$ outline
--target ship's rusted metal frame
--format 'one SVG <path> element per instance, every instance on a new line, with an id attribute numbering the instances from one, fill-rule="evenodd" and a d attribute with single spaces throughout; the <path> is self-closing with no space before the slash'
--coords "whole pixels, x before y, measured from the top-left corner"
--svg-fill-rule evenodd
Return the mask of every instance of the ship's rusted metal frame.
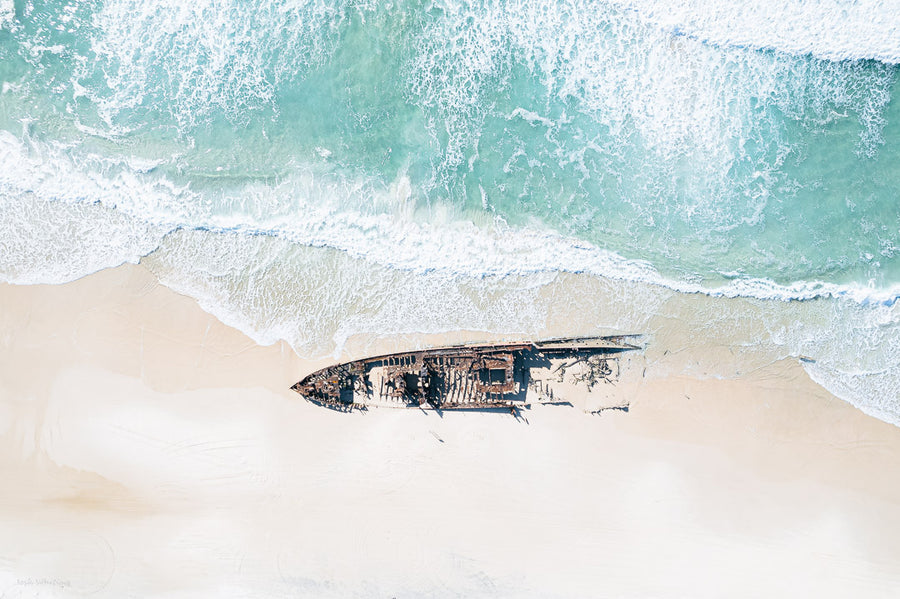
<path id="1" fill-rule="evenodd" d="M 526 356 L 547 358 L 568 355 L 583 359 L 586 354 L 611 354 L 640 348 L 630 342 L 636 335 L 555 339 L 527 343 L 462 345 L 381 355 L 334 365 L 312 373 L 291 387 L 310 401 L 327 408 L 343 411 L 368 408 L 367 404 L 354 401 L 357 394 L 376 398 L 381 403 L 394 403 L 404 407 L 434 408 L 440 410 L 479 409 L 511 409 L 528 406 L 523 399 L 526 389 L 516 381 L 516 361 Z M 375 390 L 369 375 L 377 368 L 381 368 L 379 388 Z M 491 381 L 491 371 L 502 371 L 502 381 Z M 481 380 L 482 371 L 487 373 L 486 381 Z M 522 369 L 531 368 L 523 364 Z"/>

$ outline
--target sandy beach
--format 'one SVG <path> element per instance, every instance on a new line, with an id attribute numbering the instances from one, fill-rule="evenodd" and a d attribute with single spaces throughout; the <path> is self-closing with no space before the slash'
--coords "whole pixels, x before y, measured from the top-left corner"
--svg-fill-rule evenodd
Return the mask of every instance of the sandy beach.
<path id="1" fill-rule="evenodd" d="M 576 399 L 573 407 L 537 406 L 522 420 L 499 414 L 374 410 L 342 415 L 310 405 L 288 387 L 329 360 L 304 361 L 284 343 L 263 347 L 203 311 L 195 302 L 160 285 L 150 270 L 128 264 L 63 285 L 0 286 L 0 472 L 4 481 L 0 510 L 0 597 L 476 597 L 894 597 L 900 581 L 900 429 L 861 412 L 814 384 L 795 359 L 751 367 L 736 377 L 704 376 L 679 364 L 736 360 L 720 347 L 679 355 L 676 330 L 648 355 L 650 376 L 623 382 L 615 388 L 631 409 L 590 415 Z M 379 347 L 391 350 L 440 340 L 422 337 L 381 340 Z M 475 337 L 461 333 L 441 337 L 452 342 Z M 351 341 L 343 358 L 364 347 Z"/>

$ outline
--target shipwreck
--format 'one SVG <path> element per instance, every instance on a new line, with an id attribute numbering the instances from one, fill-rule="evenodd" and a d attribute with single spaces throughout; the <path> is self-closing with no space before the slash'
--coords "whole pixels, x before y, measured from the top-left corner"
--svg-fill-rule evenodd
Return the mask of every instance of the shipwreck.
<path id="1" fill-rule="evenodd" d="M 574 387 L 585 386 L 590 390 L 599 384 L 614 382 L 619 375 L 619 355 L 641 348 L 636 343 L 637 335 L 568 338 L 505 344 L 462 345 L 381 355 L 338 364 L 311 373 L 291 387 L 309 401 L 329 409 L 348 411 L 376 406 L 448 410 L 515 410 L 537 403 L 566 403 L 566 396 Z"/>

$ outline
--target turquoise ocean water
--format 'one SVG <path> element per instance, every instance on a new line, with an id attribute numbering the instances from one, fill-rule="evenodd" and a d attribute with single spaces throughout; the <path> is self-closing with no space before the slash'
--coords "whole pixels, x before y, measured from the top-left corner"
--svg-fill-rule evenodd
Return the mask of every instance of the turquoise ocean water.
<path id="1" fill-rule="evenodd" d="M 338 353 L 350 336 L 473 330 L 510 336 L 640 329 L 667 298 L 701 296 L 704 313 L 697 336 L 722 336 L 769 359 L 801 358 L 815 381 L 882 419 L 900 423 L 900 8 L 898 0 L 744 1 L 519 1 L 181 0 L 0 1 L 0 276 L 14 283 L 65 282 L 122 262 L 142 260 L 166 283 L 264 344 L 285 338 L 304 356 Z M 560 325 L 558 312 L 577 310 L 585 321 Z"/>

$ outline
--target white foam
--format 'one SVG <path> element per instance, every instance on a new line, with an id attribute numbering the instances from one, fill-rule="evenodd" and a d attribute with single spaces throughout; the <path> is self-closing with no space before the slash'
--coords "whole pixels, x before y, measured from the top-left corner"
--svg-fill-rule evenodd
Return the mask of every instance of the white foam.
<path id="1" fill-rule="evenodd" d="M 611 0 L 615 4 L 632 9 L 646 21 L 667 30 L 689 35 L 713 44 L 771 49 L 794 54 L 808 54 L 830 60 L 845 60 L 872 59 L 892 64 L 900 64 L 900 1 L 892 0 L 742 0 Z"/>
<path id="2" fill-rule="evenodd" d="M 759 278 L 741 278 L 713 288 L 696 282 L 665 278 L 647 261 L 631 260 L 583 241 L 535 228 L 510 227 L 496 221 L 493 227 L 478 226 L 443 205 L 416 210 L 416 191 L 404 173 L 386 187 L 368 179 L 350 180 L 336 176 L 315 176 L 301 167 L 275 187 L 253 182 L 232 190 L 205 194 L 175 184 L 154 170 L 161 162 L 132 159 L 111 159 L 35 143 L 28 146 L 7 132 L 0 132 L 0 158 L 17 168 L 0 168 L 0 184 L 45 199 L 70 204 L 98 204 L 164 232 L 185 227 L 250 236 L 263 235 L 283 238 L 301 245 L 332 248 L 382 266 L 419 274 L 437 272 L 449 277 L 473 278 L 514 276 L 554 272 L 571 272 L 663 286 L 684 293 L 701 293 L 724 297 L 748 297 L 789 301 L 839 297 L 859 303 L 891 303 L 900 296 L 900 286 L 881 288 L 803 280 L 785 286 Z"/>
<path id="3" fill-rule="evenodd" d="M 880 288 L 856 284 L 842 285 L 817 281 L 799 281 L 784 286 L 761 278 L 739 278 L 713 288 L 696 282 L 665 278 L 649 262 L 626 259 L 616 253 L 553 232 L 501 225 L 486 228 L 452 215 L 446 208 L 415 212 L 409 180 L 404 175 L 385 189 L 366 181 L 351 183 L 299 175 L 274 190 L 270 188 L 240 190 L 236 195 L 243 199 L 238 210 L 208 213 L 189 225 L 214 231 L 282 237 L 302 245 L 337 249 L 350 255 L 389 268 L 421 274 L 440 273 L 446 276 L 471 278 L 517 276 L 539 273 L 570 272 L 663 286 L 684 293 L 700 293 L 723 297 L 748 297 L 786 301 L 822 298 L 845 298 L 861 304 L 892 304 L 900 295 L 900 285 Z M 380 207 L 380 211 L 362 211 L 365 205 Z M 442 219 L 432 218 L 432 212 L 441 212 Z"/>
<path id="4" fill-rule="evenodd" d="M 168 229 L 148 222 L 143 218 L 115 210 L 115 205 L 129 195 L 153 194 L 152 185 L 139 185 L 130 175 L 111 179 L 85 171 L 66 157 L 63 151 L 36 144 L 30 147 L 7 132 L 0 131 L 0 199 L 0 277 L 9 282 L 24 284 L 65 282 L 127 261 L 133 262 L 155 249 Z"/>
<path id="5" fill-rule="evenodd" d="M 92 60 L 85 61 L 76 73 L 75 81 L 88 88 L 88 95 L 109 127 L 113 127 L 135 115 L 133 111 L 149 104 L 156 110 L 170 113 L 183 131 L 205 121 L 213 111 L 220 111 L 236 122 L 246 121 L 249 111 L 265 107 L 274 108 L 272 101 L 276 87 L 285 80 L 296 76 L 328 53 L 345 3 L 314 0 L 279 3 L 261 1 L 248 4 L 231 0 L 162 0 L 155 2 L 136 0 L 109 0 L 93 17 Z M 99 72 L 109 89 L 98 89 L 83 82 L 92 81 Z M 147 117 L 142 111 L 139 120 Z"/>
<path id="6" fill-rule="evenodd" d="M 733 182 L 730 176 L 747 140 L 761 140 L 776 147 L 784 136 L 783 119 L 834 119 L 832 108 L 855 115 L 863 125 L 858 151 L 871 155 L 882 141 L 883 111 L 889 101 L 894 71 L 852 63 L 812 61 L 804 57 L 776 56 L 736 46 L 714 47 L 653 23 L 639 10 L 614 2 L 535 0 L 529 2 L 441 3 L 438 15 L 427 23 L 408 73 L 410 98 L 424 108 L 436 141 L 447 135 L 444 169 L 464 164 L 467 153 L 476 153 L 484 122 L 498 89 L 504 88 L 513 65 L 523 63 L 544 83 L 547 104 L 562 98 L 606 128 L 614 140 L 633 147 L 636 140 L 651 151 L 645 170 L 662 170 L 687 159 L 708 187 L 708 197 L 721 197 Z M 540 106 L 521 107 L 533 115 L 541 114 Z M 604 150 L 615 153 L 615 143 Z"/>
<path id="7" fill-rule="evenodd" d="M 554 128 L 557 124 L 552 120 L 542 116 L 532 111 L 527 110 L 521 107 L 518 107 L 513 110 L 507 118 L 511 120 L 511 119 L 519 117 L 533 125 L 539 124 L 550 129 Z"/>
<path id="8" fill-rule="evenodd" d="M 436 272 L 419 274 L 382 267 L 334 250 L 298 246 L 273 237 L 182 230 L 169 236 L 158 251 L 145 261 L 167 286 L 197 298 L 203 307 L 230 325 L 242 329 L 261 344 L 285 339 L 303 355 L 319 356 L 340 351 L 349 336 L 444 332 L 463 329 L 532 334 L 545 319 L 550 300 L 540 297 L 542 286 L 552 280 L 554 275 L 520 278 L 472 278 L 448 277 Z"/>
<path id="9" fill-rule="evenodd" d="M 55 202 L 31 193 L 16 192 L 0 182 L 0 280 L 18 284 L 57 283 L 70 281 L 100 270 L 127 262 L 135 263 L 143 256 L 153 251 L 163 237 L 163 231 L 98 204 L 71 204 Z"/>
<path id="10" fill-rule="evenodd" d="M 408 67 L 407 86 L 411 96 L 425 108 L 432 134 L 436 139 L 445 134 L 449 135 L 445 151 L 445 161 L 441 168 L 448 170 L 464 162 L 466 152 L 477 137 L 485 115 L 484 96 L 491 91 L 494 83 L 508 71 L 509 44 L 508 19 L 503 4 L 495 2 L 488 2 L 477 6 L 466 3 L 442 1 L 434 3 L 433 10 L 440 15 L 428 21 L 422 36 L 416 40 L 417 50 L 415 58 Z"/>
<path id="11" fill-rule="evenodd" d="M 786 343 L 795 356 L 811 356 L 815 360 L 806 360 L 803 364 L 811 378 L 836 395 L 851 403 L 872 416 L 900 425 L 900 302 L 892 304 L 861 305 L 850 302 L 839 302 L 830 308 L 830 313 L 822 325 L 803 321 L 794 323 L 792 333 Z"/>
<path id="12" fill-rule="evenodd" d="M 15 18 L 15 11 L 14 0 L 0 0 L 0 27 L 11 24 Z"/>

